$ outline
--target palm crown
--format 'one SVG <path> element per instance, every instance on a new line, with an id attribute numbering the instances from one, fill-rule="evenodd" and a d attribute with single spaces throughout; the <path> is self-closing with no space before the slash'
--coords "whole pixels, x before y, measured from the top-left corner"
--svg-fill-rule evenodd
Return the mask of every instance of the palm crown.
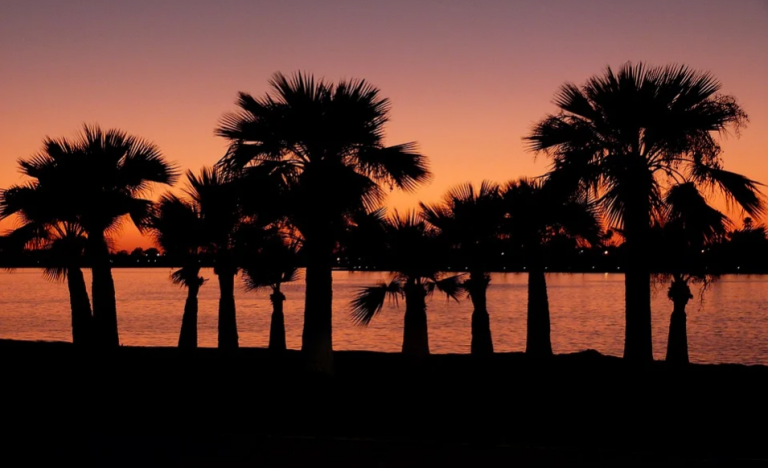
<path id="1" fill-rule="evenodd" d="M 234 248 L 237 244 L 238 232 L 243 225 L 247 221 L 241 209 L 240 198 L 241 194 L 238 182 L 228 179 L 218 168 L 203 168 L 197 176 L 191 171 L 186 172 L 187 184 L 185 191 L 196 211 L 198 219 L 201 242 L 207 248 L 210 253 L 222 253 Z"/>
<path id="2" fill-rule="evenodd" d="M 624 222 L 626 209 L 638 196 L 646 198 L 652 210 L 662 209 L 664 192 L 669 183 L 689 181 L 706 187 L 720 190 L 728 199 L 737 203 L 753 215 L 763 210 L 756 182 L 722 168 L 721 149 L 714 135 L 732 129 L 737 132 L 747 121 L 747 116 L 732 96 L 717 94 L 721 85 L 712 75 L 693 71 L 684 66 L 652 67 L 627 63 L 616 73 L 609 67 L 602 76 L 593 77 L 582 88 L 570 83 L 563 86 L 555 97 L 555 104 L 561 109 L 558 114 L 549 116 L 537 125 L 527 139 L 532 150 L 545 152 L 554 158 L 554 176 L 563 184 L 580 183 L 584 188 L 595 191 L 613 224 L 620 225 Z"/>
<path id="3" fill-rule="evenodd" d="M 576 194 L 568 195 L 550 179 L 534 179 L 523 178 L 507 183 L 502 194 L 506 216 L 503 230 L 515 245 L 531 247 L 544 244 L 557 234 L 564 234 L 587 241 L 591 244 L 597 243 L 600 232 L 600 219 L 594 202 L 588 197 Z"/>
<path id="4" fill-rule="evenodd" d="M 345 214 L 358 208 L 361 203 L 371 208 L 382 200 L 384 193 L 378 184 L 384 183 L 410 191 L 430 177 L 425 158 L 415 151 L 415 143 L 387 146 L 383 145 L 384 127 L 388 119 L 390 102 L 379 95 L 379 90 L 363 80 L 340 81 L 337 85 L 300 73 L 287 77 L 279 73 L 269 82 L 273 91 L 260 99 L 241 92 L 237 103 L 241 110 L 224 116 L 216 133 L 232 142 L 228 152 L 221 162 L 222 166 L 236 173 L 248 165 L 261 166 L 291 188 L 290 206 L 299 229 L 309 229 L 306 217 L 316 221 L 317 213 Z"/>
<path id="5" fill-rule="evenodd" d="M 128 215 L 140 229 L 144 227 L 150 213 L 151 201 L 144 199 L 153 183 L 172 184 L 176 180 L 177 174 L 173 166 L 168 163 L 155 145 L 115 129 L 105 131 L 95 126 L 85 125 L 81 134 L 73 140 L 47 138 L 42 152 L 29 159 L 19 161 L 22 172 L 33 179 L 51 210 L 59 219 L 76 219 L 88 232 L 105 231 L 116 228 L 124 215 Z"/>
<path id="6" fill-rule="evenodd" d="M 352 318 L 354 322 L 366 325 L 380 312 L 387 296 L 396 301 L 398 297 L 405 296 L 408 288 L 418 288 L 426 294 L 431 294 L 436 289 L 450 297 L 456 299 L 461 290 L 460 275 L 446 276 L 440 273 L 439 260 L 444 251 L 436 236 L 436 231 L 414 212 L 399 215 L 396 211 L 384 224 L 386 240 L 386 253 L 389 266 L 394 273 L 391 281 L 371 287 L 362 288 L 352 303 Z"/>
<path id="7" fill-rule="evenodd" d="M 270 288 L 274 290 L 279 290 L 281 284 L 296 281 L 300 278 L 299 267 L 299 244 L 294 240 L 290 240 L 277 233 L 273 233 L 261 242 L 262 244 L 258 250 L 247 255 L 243 270 L 243 280 L 248 291 Z"/>
<path id="8" fill-rule="evenodd" d="M 165 194 L 157 204 L 150 221 L 150 229 L 157 243 L 168 257 L 180 262 L 184 266 L 172 273 L 171 280 L 176 284 L 187 286 L 191 284 L 203 284 L 199 274 L 199 254 L 204 253 L 205 245 L 203 234 L 204 226 L 197 206 L 172 194 Z"/>
<path id="9" fill-rule="evenodd" d="M 669 190 L 665 199 L 665 204 L 660 217 L 655 221 L 652 240 L 655 244 L 653 251 L 661 268 L 662 273 L 656 276 L 664 282 L 670 274 L 682 275 L 682 278 L 708 282 L 717 276 L 717 271 L 707 267 L 703 254 L 705 247 L 723 239 L 732 222 L 721 212 L 707 203 L 706 199 L 691 182 L 673 185 Z"/>
<path id="10" fill-rule="evenodd" d="M 4 219 L 11 216 L 17 216 L 20 224 L 6 236 L 8 245 L 16 251 L 21 251 L 25 248 L 44 250 L 47 254 L 44 269 L 46 277 L 57 280 L 65 278 L 68 266 L 81 265 L 86 245 L 86 233 L 80 224 L 72 217 L 65 219 L 57 212 L 57 200 L 37 181 L 12 187 L 0 193 L 0 218 Z"/>
<path id="11" fill-rule="evenodd" d="M 452 246 L 458 249 L 461 255 L 466 257 L 466 261 L 482 268 L 493 249 L 498 247 L 500 229 L 504 220 L 504 208 L 500 188 L 497 184 L 484 180 L 478 188 L 469 183 L 460 185 L 448 191 L 443 198 L 442 203 L 427 205 L 422 203 L 421 207 L 424 219 L 439 230 L 442 237 Z"/>

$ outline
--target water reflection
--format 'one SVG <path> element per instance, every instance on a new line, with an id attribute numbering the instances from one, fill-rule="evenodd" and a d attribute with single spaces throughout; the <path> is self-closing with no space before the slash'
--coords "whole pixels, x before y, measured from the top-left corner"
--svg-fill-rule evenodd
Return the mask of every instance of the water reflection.
<path id="1" fill-rule="evenodd" d="M 768 276 L 724 276 L 707 291 L 702 301 L 695 290 L 696 299 L 689 305 L 688 329 L 691 362 L 768 363 L 768 313 L 764 306 L 768 301 Z M 573 352 L 591 348 L 606 354 L 622 355 L 624 334 L 624 289 L 622 273 L 578 274 L 547 274 L 551 310 L 553 351 L 557 353 Z M 125 345 L 176 346 L 186 292 L 168 282 L 169 269 L 116 269 L 115 274 L 121 342 Z M 66 285 L 44 281 L 39 270 L 21 269 L 12 273 L 0 272 L 0 338 L 39 340 L 71 340 L 69 306 Z M 388 274 L 377 272 L 334 272 L 334 348 L 399 352 L 402 341 L 403 309 L 388 303 L 382 314 L 367 328 L 356 327 L 348 319 L 348 303 L 356 289 L 387 278 Z M 521 351 L 525 348 L 526 273 L 499 273 L 493 275 L 488 297 L 495 350 L 500 351 Z M 471 302 L 457 303 L 435 295 L 428 303 L 430 342 L 433 353 L 469 353 Z M 238 288 L 236 295 L 241 346 L 267 346 L 271 307 L 266 293 L 247 293 Z M 204 270 L 203 276 L 212 280 L 200 290 L 199 341 L 201 346 L 216 346 L 218 291 L 212 271 Z M 299 282 L 284 287 L 287 344 L 290 349 L 300 347 L 303 306 L 303 284 Z M 671 306 L 664 286 L 656 286 L 653 297 L 654 352 L 656 359 L 664 359 Z"/>

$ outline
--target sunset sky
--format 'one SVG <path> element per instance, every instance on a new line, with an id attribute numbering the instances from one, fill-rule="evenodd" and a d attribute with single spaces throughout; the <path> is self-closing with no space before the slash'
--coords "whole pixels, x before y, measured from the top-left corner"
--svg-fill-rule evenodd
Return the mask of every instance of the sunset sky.
<path id="1" fill-rule="evenodd" d="M 352 77 L 368 79 L 393 101 L 392 120 L 388 127 L 388 144 L 416 140 L 430 160 L 436 178 L 414 195 L 392 194 L 388 205 L 403 208 L 438 198 L 447 188 L 464 181 L 503 180 L 545 172 L 548 162 L 525 151 L 522 139 L 536 120 L 553 111 L 552 95 L 565 80 L 580 83 L 608 65 L 616 67 L 629 60 L 661 64 L 676 62 L 712 72 L 724 83 L 723 91 L 737 97 L 752 121 L 739 140 L 731 138 L 724 143 L 726 167 L 768 183 L 768 0 L 657 0 L 635 1 L 595 0 L 473 0 L 402 0 L 266 1 L 244 0 L 1 0 L 0 13 L 0 188 L 22 181 L 15 162 L 38 151 L 45 136 L 70 136 L 85 122 L 120 128 L 156 142 L 167 157 L 187 170 L 215 163 L 225 151 L 225 142 L 212 134 L 221 114 L 233 109 L 236 91 L 264 94 L 271 73 L 303 70 L 331 80 Z M 118 242 L 120 248 L 149 247 L 151 242 L 128 228 Z"/>

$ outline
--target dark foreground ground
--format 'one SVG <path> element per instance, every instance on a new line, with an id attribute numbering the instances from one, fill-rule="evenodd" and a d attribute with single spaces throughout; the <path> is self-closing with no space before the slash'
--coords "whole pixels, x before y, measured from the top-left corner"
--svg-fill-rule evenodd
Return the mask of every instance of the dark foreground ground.
<path id="1" fill-rule="evenodd" d="M 83 353 L 66 344 L 0 341 L 1 465 L 31 467 L 50 460 L 97 466 L 316 466 L 320 467 L 543 466 L 768 466 L 768 367 L 701 364 L 678 370 L 659 363 L 643 367 L 627 366 L 622 360 L 590 352 L 558 356 L 546 362 L 534 362 L 515 352 L 478 360 L 466 355 L 436 355 L 421 363 L 409 362 L 398 354 L 336 352 L 336 375 L 324 378 L 306 374 L 296 351 L 277 359 L 262 349 L 243 349 L 231 354 L 208 349 L 186 354 L 171 348 L 122 348 L 113 352 Z"/>

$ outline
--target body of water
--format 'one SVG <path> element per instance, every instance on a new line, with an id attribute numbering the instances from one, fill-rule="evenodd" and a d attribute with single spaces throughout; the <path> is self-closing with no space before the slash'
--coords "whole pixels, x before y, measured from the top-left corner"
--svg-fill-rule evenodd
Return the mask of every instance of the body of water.
<path id="1" fill-rule="evenodd" d="M 706 291 L 702 300 L 698 293 L 688 306 L 688 325 L 690 357 L 693 362 L 768 364 L 768 275 L 732 275 L 723 277 Z M 575 274 L 553 273 L 547 275 L 551 313 L 553 350 L 557 354 L 593 349 L 611 355 L 622 355 L 624 335 L 624 291 L 622 274 Z M 170 269 L 115 269 L 113 273 L 116 285 L 120 338 L 123 345 L 150 346 L 176 346 L 187 291 L 169 282 Z M 71 341 L 69 300 L 66 284 L 48 282 L 36 268 L 0 273 L 0 338 Z M 334 271 L 334 348 L 338 350 L 364 350 L 398 352 L 401 347 L 404 305 L 388 304 L 368 328 L 356 326 L 349 319 L 349 302 L 357 289 L 389 278 L 387 273 Z M 487 300 L 496 351 L 524 351 L 526 326 L 527 275 L 523 273 L 493 274 Z M 427 303 L 431 349 L 433 353 L 468 353 L 470 349 L 470 318 L 472 307 L 468 298 L 456 303 L 436 293 Z M 236 290 L 237 316 L 241 346 L 263 347 L 267 346 L 271 308 L 267 291 L 246 293 L 239 283 Z M 216 347 L 218 286 L 212 270 L 204 270 L 202 275 L 210 280 L 202 287 L 199 298 L 199 342 L 201 346 Z M 299 282 L 284 286 L 287 342 L 289 348 L 300 348 L 303 319 L 304 284 Z M 672 303 L 666 297 L 666 286 L 658 285 L 653 296 L 654 356 L 658 359 L 664 359 Z M 86 279 L 90 287 L 90 271 L 85 271 Z"/>

